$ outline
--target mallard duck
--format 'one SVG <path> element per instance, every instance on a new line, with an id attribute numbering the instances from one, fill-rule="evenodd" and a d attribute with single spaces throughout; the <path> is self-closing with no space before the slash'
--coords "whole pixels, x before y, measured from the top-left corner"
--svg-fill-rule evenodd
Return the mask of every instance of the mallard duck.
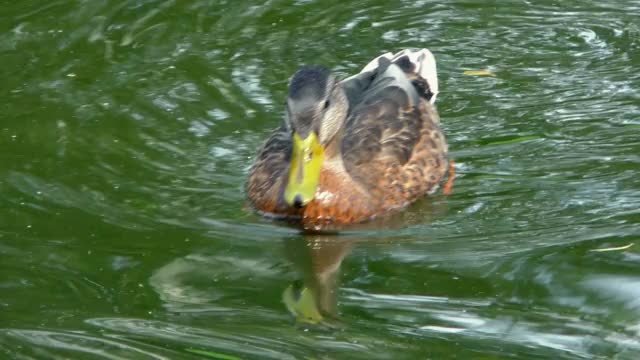
<path id="1" fill-rule="evenodd" d="M 438 86 L 435 59 L 428 49 L 418 51 L 404 50 L 396 54 L 387 53 L 378 57 L 365 66 L 360 73 L 339 82 L 325 66 L 307 65 L 300 68 L 290 80 L 284 120 L 261 147 L 250 170 L 246 188 L 249 200 L 253 207 L 263 214 L 297 222 L 305 228 L 319 229 L 327 225 L 345 225 L 363 222 L 391 211 L 402 209 L 424 195 L 435 191 L 442 182 L 449 167 L 447 144 L 439 125 L 439 117 L 433 105 L 438 93 Z"/>

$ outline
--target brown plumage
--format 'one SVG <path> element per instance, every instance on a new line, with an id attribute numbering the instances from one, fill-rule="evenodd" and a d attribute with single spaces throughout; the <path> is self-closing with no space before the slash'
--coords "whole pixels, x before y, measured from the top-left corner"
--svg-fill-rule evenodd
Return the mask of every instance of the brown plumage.
<path id="1" fill-rule="evenodd" d="M 327 226 L 344 225 L 362 222 L 390 211 L 401 209 L 425 194 L 435 191 L 448 170 L 447 145 L 439 124 L 439 117 L 433 105 L 438 89 L 434 58 L 427 49 L 417 51 L 404 51 L 395 55 L 386 54 L 372 61 L 358 74 L 339 83 L 326 69 L 317 66 L 303 67 L 291 80 L 286 120 L 270 137 L 259 151 L 252 167 L 247 184 L 247 194 L 252 205 L 263 214 L 283 218 L 300 223 L 303 227 L 319 229 Z M 293 172 L 293 133 L 303 138 L 315 133 L 324 152 L 317 185 L 311 199 L 302 201 L 303 197 L 292 191 L 290 200 L 285 199 L 285 190 L 293 179 L 307 177 L 307 172 Z M 303 167 L 311 164 L 312 156 L 306 153 L 309 158 L 299 162 Z"/>

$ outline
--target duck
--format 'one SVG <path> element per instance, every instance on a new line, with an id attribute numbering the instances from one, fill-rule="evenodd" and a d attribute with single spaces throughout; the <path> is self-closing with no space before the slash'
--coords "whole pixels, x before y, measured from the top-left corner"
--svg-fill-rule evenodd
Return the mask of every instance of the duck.
<path id="1" fill-rule="evenodd" d="M 363 223 L 391 212 L 400 211 L 423 196 L 436 192 L 448 174 L 449 179 L 444 186 L 445 193 L 450 193 L 455 169 L 448 157 L 448 147 L 434 103 L 438 94 L 438 83 L 435 58 L 428 49 L 406 49 L 396 53 L 386 53 L 377 57 L 364 66 L 359 73 L 341 80 L 327 68 L 321 65 L 304 65 L 290 78 L 283 120 L 257 151 L 246 184 L 246 192 L 250 205 L 261 214 L 267 217 L 287 220 L 308 229 L 320 230 L 324 228 Z"/>

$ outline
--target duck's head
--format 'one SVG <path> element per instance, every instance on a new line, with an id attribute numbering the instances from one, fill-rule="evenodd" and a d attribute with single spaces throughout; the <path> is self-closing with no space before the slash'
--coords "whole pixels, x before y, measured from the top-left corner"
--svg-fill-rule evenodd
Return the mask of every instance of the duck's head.
<path id="1" fill-rule="evenodd" d="M 321 169 L 326 157 L 332 154 L 325 154 L 326 148 L 342 127 L 347 116 L 348 108 L 348 102 L 343 88 L 327 68 L 316 65 L 307 65 L 298 70 L 290 80 L 287 102 L 287 112 L 285 118 L 285 123 L 291 134 L 293 144 L 288 182 L 284 195 L 285 200 L 290 206 L 299 207 L 307 205 L 314 197 L 318 185 Z"/>

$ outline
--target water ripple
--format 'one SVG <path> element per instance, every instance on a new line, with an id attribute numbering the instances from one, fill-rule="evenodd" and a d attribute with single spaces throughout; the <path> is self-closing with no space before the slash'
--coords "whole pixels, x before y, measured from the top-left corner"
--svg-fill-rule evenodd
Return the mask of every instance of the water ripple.
<path id="1" fill-rule="evenodd" d="M 260 3 L 201 0 L 104 1 L 86 4 L 12 2 L 3 7 L 8 23 L 0 37 L 3 119 L 0 131 L 0 253 L 2 257 L 0 358 L 195 358 L 194 349 L 244 358 L 436 358 L 485 356 L 532 358 L 635 358 L 640 349 L 637 280 L 640 188 L 638 177 L 640 114 L 640 34 L 638 1 L 505 1 L 500 8 L 475 1 L 330 2 L 314 0 Z M 340 331 L 302 331 L 294 326 L 281 301 L 282 289 L 298 275 L 283 256 L 282 239 L 298 238 L 295 230 L 262 220 L 246 207 L 243 183 L 257 147 L 282 119 L 288 78 L 303 63 L 322 63 L 344 76 L 359 70 L 369 58 L 405 47 L 428 47 L 437 55 L 441 90 L 437 105 L 458 173 L 453 195 L 431 197 L 415 204 L 398 218 L 347 232 L 339 238 L 348 248 L 341 255 L 343 289 L 337 291 Z M 496 77 L 467 76 L 465 70 L 491 70 Z M 636 244 L 624 251 L 594 252 L 590 250 Z"/>

